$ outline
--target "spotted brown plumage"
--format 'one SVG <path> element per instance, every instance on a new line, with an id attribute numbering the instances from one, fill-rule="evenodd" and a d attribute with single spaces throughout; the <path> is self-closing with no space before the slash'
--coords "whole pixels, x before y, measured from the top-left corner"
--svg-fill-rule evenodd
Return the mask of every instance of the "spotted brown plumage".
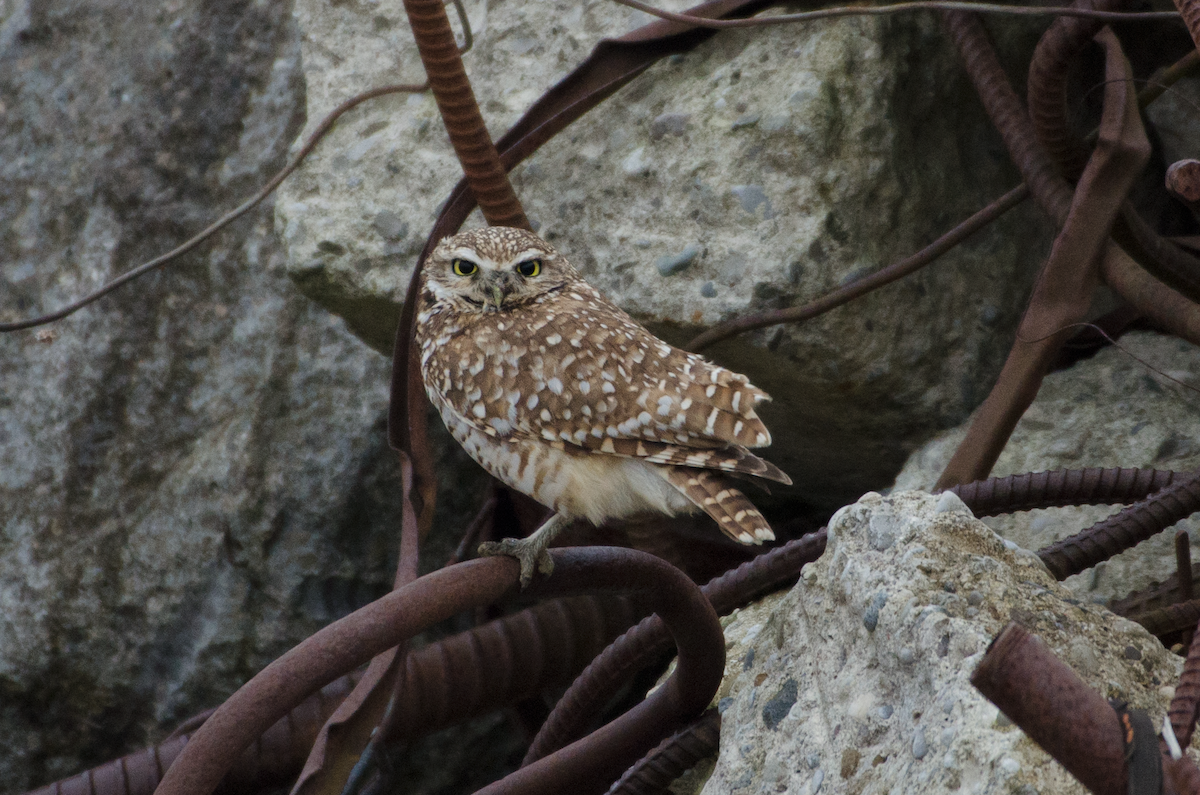
<path id="1" fill-rule="evenodd" d="M 522 579 L 528 582 L 535 561 L 546 567 L 545 545 L 561 525 L 578 517 L 597 523 L 652 510 L 670 515 L 704 509 L 729 536 L 745 544 L 774 539 L 769 526 L 725 473 L 755 476 L 790 484 L 788 476 L 747 449 L 770 445 L 770 435 L 754 408 L 768 397 L 745 377 L 661 341 L 587 284 L 561 254 L 535 235 L 518 229 L 490 227 L 446 238 L 434 249 L 423 270 L 416 324 L 425 390 L 456 440 L 492 475 L 553 509 L 557 515 L 525 542 L 508 542 L 489 550 L 522 558 Z"/>

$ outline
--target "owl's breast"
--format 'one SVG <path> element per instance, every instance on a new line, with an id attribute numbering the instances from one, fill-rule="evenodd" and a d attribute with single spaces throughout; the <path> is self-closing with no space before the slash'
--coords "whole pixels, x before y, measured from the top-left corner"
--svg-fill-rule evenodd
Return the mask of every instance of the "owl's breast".
<path id="1" fill-rule="evenodd" d="M 649 512 L 671 515 L 695 511 L 696 507 L 663 477 L 661 466 L 636 459 L 565 449 L 538 439 L 524 438 L 500 439 L 482 432 L 458 418 L 455 412 L 442 410 L 442 417 L 451 433 L 468 454 L 494 477 L 557 512 L 573 518 L 585 518 L 598 526 L 608 519 L 618 519 Z"/>

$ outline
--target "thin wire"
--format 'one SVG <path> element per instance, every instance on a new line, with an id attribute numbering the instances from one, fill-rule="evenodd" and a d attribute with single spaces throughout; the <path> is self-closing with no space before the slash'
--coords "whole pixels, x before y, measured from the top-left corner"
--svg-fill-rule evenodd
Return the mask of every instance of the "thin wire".
<path id="1" fill-rule="evenodd" d="M 1180 20 L 1180 14 L 1176 11 L 1148 12 L 1110 12 L 1070 7 L 1048 7 L 1014 6 L 988 3 L 958 2 L 951 0 L 921 0 L 877 6 L 841 6 L 800 13 L 732 20 L 716 20 L 665 11 L 636 0 L 612 0 L 619 4 L 634 8 L 662 19 L 712 29 L 757 27 L 850 16 L 879 16 L 918 10 L 948 10 L 990 14 L 1036 17 L 1053 16 L 1078 17 L 1112 22 Z"/>
<path id="2" fill-rule="evenodd" d="M 460 56 L 467 54 L 473 47 L 474 42 L 472 29 L 462 0 L 451 0 L 456 11 L 463 30 L 464 44 L 460 47 L 459 52 Z"/>
<path id="3" fill-rule="evenodd" d="M 766 327 L 809 320 L 877 289 L 909 275 L 933 262 L 1025 200 L 1029 194 L 1026 185 L 1022 183 L 971 216 L 916 253 L 799 307 L 774 310 L 736 318 L 714 326 L 691 340 L 686 347 L 689 351 L 697 352 L 711 345 L 742 333 Z"/>
<path id="4" fill-rule="evenodd" d="M 1171 376 L 1135 354 L 1112 337 L 1102 328 L 1094 323 L 1086 322 L 1081 322 L 1064 325 L 1052 332 L 1036 338 L 1026 339 L 1018 335 L 1017 340 L 1028 345 L 1042 341 L 1073 328 L 1089 328 L 1100 334 L 1106 341 L 1150 371 L 1192 392 L 1200 394 L 1200 389 Z"/>

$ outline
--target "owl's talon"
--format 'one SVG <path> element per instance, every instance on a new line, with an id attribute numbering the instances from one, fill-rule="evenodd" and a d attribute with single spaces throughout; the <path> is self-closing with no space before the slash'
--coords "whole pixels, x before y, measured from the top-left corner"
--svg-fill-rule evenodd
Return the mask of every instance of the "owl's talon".
<path id="1" fill-rule="evenodd" d="M 541 540 L 535 536 L 524 539 L 507 539 L 497 542 L 485 542 L 478 547 L 478 554 L 483 557 L 492 556 L 508 556 L 516 558 L 520 564 L 520 580 L 522 589 L 528 586 L 532 579 L 535 568 L 544 575 L 550 575 L 554 568 L 553 560 Z"/>

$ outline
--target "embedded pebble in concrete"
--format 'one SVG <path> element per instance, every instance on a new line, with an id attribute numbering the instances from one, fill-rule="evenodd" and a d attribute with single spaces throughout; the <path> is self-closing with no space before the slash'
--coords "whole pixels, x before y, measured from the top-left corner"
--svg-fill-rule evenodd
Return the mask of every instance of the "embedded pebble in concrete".
<path id="1" fill-rule="evenodd" d="M 655 118 L 651 124 L 649 133 L 651 140 L 657 141 L 669 134 L 675 136 L 682 136 L 686 130 L 692 114 L 682 113 L 664 113 Z"/>
<path id="2" fill-rule="evenodd" d="M 763 708 L 763 722 L 769 728 L 774 730 L 788 714 L 797 699 L 797 683 L 795 679 L 788 679 L 780 690 Z"/>
<path id="3" fill-rule="evenodd" d="M 754 184 L 748 185 L 738 185 L 731 188 L 730 192 L 738 201 L 741 207 L 746 213 L 754 214 L 759 207 L 763 207 L 762 218 L 771 219 L 775 214 L 769 199 L 766 195 L 763 186 Z"/>
<path id="4" fill-rule="evenodd" d="M 757 125 L 761 117 L 759 114 L 744 114 L 735 120 L 731 125 L 732 130 L 739 130 Z"/>
<path id="5" fill-rule="evenodd" d="M 924 758 L 928 750 L 924 731 L 922 728 L 918 728 L 915 733 L 912 745 L 912 753 L 913 757 L 919 760 Z"/>
<path id="6" fill-rule="evenodd" d="M 703 284 L 700 291 L 702 296 L 709 298 L 713 298 L 717 296 L 718 292 L 715 284 L 711 281 L 710 281 Z"/>
<path id="7" fill-rule="evenodd" d="M 655 261 L 655 266 L 659 273 L 665 277 L 673 275 L 682 271 L 693 264 L 702 251 L 697 244 L 690 244 L 681 251 L 675 254 L 660 256 Z"/>
<path id="8" fill-rule="evenodd" d="M 894 542 L 899 529 L 896 516 L 888 514 L 879 514 L 871 518 L 868 530 L 868 540 L 872 548 L 878 551 L 887 550 Z"/>
<path id="9" fill-rule="evenodd" d="M 649 173 L 650 169 L 650 164 L 646 156 L 645 147 L 639 147 L 634 150 L 625 158 L 621 161 L 621 169 L 628 176 L 643 176 Z"/>
<path id="10" fill-rule="evenodd" d="M 968 683 L 993 636 L 1015 615 L 1105 698 L 1120 696 L 1161 723 L 1182 664 L 1141 627 L 1074 597 L 1052 578 L 1034 554 L 1007 546 L 983 523 L 935 495 L 904 491 L 886 497 L 872 493 L 833 515 L 825 555 L 804 567 L 796 587 L 743 609 L 725 628 L 728 647 L 726 678 L 720 689 L 723 740 L 716 765 L 702 792 L 710 795 L 733 793 L 811 792 L 831 769 L 829 791 L 926 795 L 932 792 L 997 792 L 1084 793 L 1082 787 L 1012 725 Z M 895 533 L 890 544 L 879 544 L 881 526 Z M 742 664 L 751 649 L 756 652 L 751 670 Z"/>
<path id="11" fill-rule="evenodd" d="M 874 597 L 864 612 L 863 619 L 863 625 L 870 633 L 875 630 L 878 623 L 880 610 L 883 608 L 887 601 L 887 595 L 883 592 L 879 592 Z"/>

